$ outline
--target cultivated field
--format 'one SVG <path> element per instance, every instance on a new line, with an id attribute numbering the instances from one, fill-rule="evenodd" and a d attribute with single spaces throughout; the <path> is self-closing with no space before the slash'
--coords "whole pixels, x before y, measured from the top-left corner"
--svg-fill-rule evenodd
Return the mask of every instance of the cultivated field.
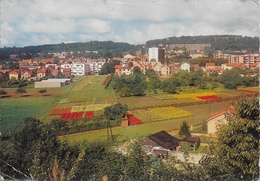
<path id="1" fill-rule="evenodd" d="M 241 91 L 229 90 L 222 89 L 199 91 L 193 88 L 182 88 L 190 91 L 186 93 L 183 91 L 179 94 L 174 95 L 159 91 L 155 94 L 147 92 L 147 96 L 141 97 L 136 97 L 120 98 L 118 94 L 109 88 L 105 89 L 103 83 L 108 76 L 89 76 L 85 77 L 76 78 L 72 84 L 61 88 L 48 88 L 44 95 L 38 93 L 38 89 L 30 88 L 26 88 L 27 93 L 21 96 L 15 93 L 15 89 L 6 89 L 8 96 L 4 98 L 0 98 L 0 110 L 1 126 L 0 131 L 5 132 L 12 131 L 20 127 L 23 123 L 24 118 L 29 117 L 39 118 L 43 122 L 48 123 L 55 119 L 61 119 L 69 121 L 73 121 L 73 125 L 89 127 L 93 128 L 97 119 L 104 119 L 101 115 L 104 108 L 114 103 L 128 104 L 129 112 L 139 119 L 144 123 L 127 127 L 114 127 L 113 131 L 116 141 L 120 141 L 139 136 L 141 137 L 159 131 L 164 130 L 168 131 L 175 130 L 179 127 L 182 121 L 186 120 L 189 125 L 195 126 L 203 123 L 210 114 L 225 108 L 233 101 L 229 99 L 235 98 L 241 94 Z M 89 141 L 94 141 L 98 140 L 105 141 L 107 137 L 105 128 L 97 130 L 73 134 L 64 137 L 72 142 L 86 139 Z M 253 91 L 259 91 L 255 87 Z M 101 122 L 106 120 L 97 120 Z"/>

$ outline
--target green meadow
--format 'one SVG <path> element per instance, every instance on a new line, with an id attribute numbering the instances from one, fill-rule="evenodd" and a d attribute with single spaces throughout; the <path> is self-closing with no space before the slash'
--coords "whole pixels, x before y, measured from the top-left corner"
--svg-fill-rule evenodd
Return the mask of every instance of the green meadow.
<path id="1" fill-rule="evenodd" d="M 0 130 L 2 133 L 12 131 L 18 128 L 22 125 L 25 118 L 30 117 L 41 118 L 41 116 L 49 112 L 54 104 L 58 101 L 59 98 L 47 97 L 42 97 L 32 98 L 24 97 L 22 98 L 5 98 L 0 99 L 0 115 L 1 125 Z"/>

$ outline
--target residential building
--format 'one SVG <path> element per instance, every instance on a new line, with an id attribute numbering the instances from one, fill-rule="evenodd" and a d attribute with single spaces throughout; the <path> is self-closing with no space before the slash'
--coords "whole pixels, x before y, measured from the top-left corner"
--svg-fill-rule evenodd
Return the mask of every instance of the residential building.
<path id="1" fill-rule="evenodd" d="M 185 47 L 187 51 L 203 50 L 206 48 L 204 47 L 211 47 L 211 44 L 170 44 L 169 47 L 170 49 L 174 49 L 176 47 L 180 48 L 184 48 Z"/>
<path id="2" fill-rule="evenodd" d="M 149 55 L 148 60 L 150 62 L 159 62 L 163 64 L 164 64 L 165 60 L 165 49 L 161 48 L 153 47 L 151 48 L 149 48 L 149 53 L 148 57 Z"/>
<path id="3" fill-rule="evenodd" d="M 206 121 L 207 123 L 207 133 L 210 135 L 215 135 L 218 129 L 221 124 L 226 124 L 227 122 L 227 116 L 230 116 L 235 115 L 235 111 L 234 107 L 231 107 L 231 106 L 226 109 L 224 109 L 211 115 L 210 116 Z"/>
<path id="4" fill-rule="evenodd" d="M 11 80 L 12 79 L 19 80 L 21 76 L 21 73 L 19 69 L 13 69 L 15 70 L 11 70 L 9 73 L 9 79 Z"/>
<path id="5" fill-rule="evenodd" d="M 24 80 L 30 80 L 33 75 L 33 72 L 30 70 L 25 70 L 21 72 L 21 79 Z"/>
<path id="6" fill-rule="evenodd" d="M 66 77 L 71 77 L 71 68 L 64 68 L 62 73 L 61 71 L 61 73 Z"/>
<path id="7" fill-rule="evenodd" d="M 165 131 L 161 131 L 159 132 L 158 132 L 145 138 L 142 142 L 142 145 L 148 150 L 152 152 L 155 150 L 163 150 L 167 152 L 171 151 L 175 151 L 177 147 L 178 147 L 181 140 L 178 140 L 180 139 L 174 137 Z"/>
<path id="8" fill-rule="evenodd" d="M 61 87 L 67 85 L 69 85 L 71 81 L 71 79 L 49 79 L 47 80 L 43 80 L 40 82 L 35 82 L 35 88 L 48 88 Z"/>
<path id="9" fill-rule="evenodd" d="M 192 59 L 194 59 L 199 58 L 204 56 L 204 54 L 200 53 L 190 53 L 191 60 Z"/>
<path id="10" fill-rule="evenodd" d="M 37 71 L 37 79 L 42 79 L 44 77 L 50 75 L 48 73 L 48 69 L 44 67 L 40 69 Z"/>
<path id="11" fill-rule="evenodd" d="M 190 64 L 186 63 L 182 63 L 184 64 L 181 64 L 181 70 L 184 70 L 190 72 Z"/>
<path id="12" fill-rule="evenodd" d="M 124 75 L 122 74 L 128 75 L 132 74 L 132 69 L 130 67 L 126 66 L 124 66 L 120 64 L 121 65 L 115 65 L 115 74 L 119 76 Z"/>
<path id="13" fill-rule="evenodd" d="M 71 65 L 71 75 L 76 76 L 82 76 L 86 75 L 86 67 L 85 63 L 83 63 L 73 62 Z"/>

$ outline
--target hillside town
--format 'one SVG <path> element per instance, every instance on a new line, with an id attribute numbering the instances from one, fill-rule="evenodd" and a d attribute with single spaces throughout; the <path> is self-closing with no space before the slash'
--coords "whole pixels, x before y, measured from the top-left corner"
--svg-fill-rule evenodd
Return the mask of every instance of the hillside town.
<path id="1" fill-rule="evenodd" d="M 213 54 L 213 59 L 224 59 L 228 62 L 217 66 L 214 62 L 209 62 L 202 66 L 198 64 L 183 62 L 177 63 L 166 61 L 171 58 L 180 56 L 188 51 L 191 62 L 196 62 L 196 59 L 201 58 L 207 58 L 208 56 L 203 49 L 206 47 L 211 45 L 209 44 L 170 44 L 165 48 L 161 45 L 149 48 L 145 54 L 142 54 L 141 51 L 137 51 L 135 55 L 127 54 L 122 57 L 103 58 L 95 59 L 87 57 L 74 57 L 68 58 L 68 52 L 63 52 L 49 53 L 53 58 L 37 59 L 38 60 L 29 59 L 20 59 L 18 54 L 14 54 L 10 55 L 10 59 L 19 63 L 19 69 L 14 69 L 4 70 L 0 69 L 0 73 L 7 76 L 10 79 L 31 81 L 29 80 L 39 81 L 48 76 L 56 77 L 59 75 L 66 78 L 69 78 L 77 76 L 93 75 L 97 75 L 101 69 L 103 65 L 107 62 L 119 61 L 120 63 L 114 67 L 116 75 L 120 76 L 124 74 L 129 75 L 133 73 L 133 68 L 138 66 L 144 74 L 148 69 L 152 69 L 161 77 L 168 77 L 182 70 L 189 71 L 203 70 L 208 74 L 216 73 L 221 74 L 226 70 L 230 70 L 233 68 L 238 68 L 243 69 L 247 68 L 251 69 L 255 69 L 259 68 L 259 59 L 260 61 L 259 53 L 253 53 L 247 54 L 243 53 L 237 54 L 236 50 L 233 54 L 223 54 L 220 50 Z M 98 51 L 86 51 L 87 52 L 98 53 Z M 185 51 L 180 47 L 185 48 Z M 253 74 L 248 76 L 254 76 Z"/>

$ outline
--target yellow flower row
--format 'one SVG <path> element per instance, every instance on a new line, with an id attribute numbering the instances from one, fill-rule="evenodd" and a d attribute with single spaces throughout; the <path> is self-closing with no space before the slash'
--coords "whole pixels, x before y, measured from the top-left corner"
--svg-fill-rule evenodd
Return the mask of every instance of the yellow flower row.
<path id="1" fill-rule="evenodd" d="M 187 111 L 183 110 L 173 107 L 164 107 L 162 108 L 152 108 L 144 110 L 136 110 L 129 112 L 132 114 L 136 117 L 144 122 L 148 122 L 161 121 L 169 119 L 174 119 L 179 118 L 192 116 L 192 113 L 191 113 Z"/>
<path id="2" fill-rule="evenodd" d="M 201 100 L 196 97 L 201 96 L 208 96 L 217 95 L 220 93 L 218 92 L 197 92 L 199 93 L 194 93 L 178 94 L 172 95 L 173 97 L 178 99 L 191 98 L 198 100 Z"/>
<path id="3" fill-rule="evenodd" d="M 90 104 L 92 105 L 80 106 L 73 106 L 71 110 L 71 112 L 80 112 L 93 111 L 97 111 L 102 110 L 106 107 L 110 106 L 112 104 Z"/>

